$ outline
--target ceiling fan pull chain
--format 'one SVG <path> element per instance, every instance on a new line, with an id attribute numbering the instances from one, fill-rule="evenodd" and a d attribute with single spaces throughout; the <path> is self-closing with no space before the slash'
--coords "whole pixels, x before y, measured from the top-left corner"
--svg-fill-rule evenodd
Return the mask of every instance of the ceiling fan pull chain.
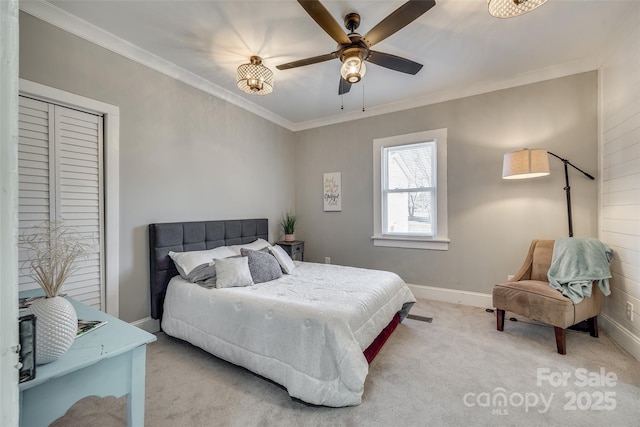
<path id="1" fill-rule="evenodd" d="M 364 91 L 364 82 L 362 85 L 362 111 L 365 112 L 365 108 Z"/>

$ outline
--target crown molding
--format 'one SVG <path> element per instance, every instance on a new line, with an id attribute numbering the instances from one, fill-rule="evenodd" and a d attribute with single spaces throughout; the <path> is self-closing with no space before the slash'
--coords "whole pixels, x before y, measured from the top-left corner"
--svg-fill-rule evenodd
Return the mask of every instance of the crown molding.
<path id="1" fill-rule="evenodd" d="M 237 106 L 285 128 L 294 131 L 293 123 L 274 113 L 183 68 L 108 32 L 61 9 L 43 0 L 31 0 L 19 2 L 20 10 L 59 28 L 152 69 Z"/>
<path id="2" fill-rule="evenodd" d="M 525 85 L 595 70 L 600 67 L 600 59 L 596 57 L 590 57 L 581 60 L 563 63 L 521 74 L 511 79 L 498 81 L 484 81 L 457 88 L 433 92 L 429 94 L 403 101 L 367 108 L 365 112 L 357 111 L 344 113 L 339 116 L 333 116 L 304 122 L 296 123 L 294 127 L 295 131 L 306 130 L 329 125 L 367 118 L 426 106 L 438 103 Z"/>

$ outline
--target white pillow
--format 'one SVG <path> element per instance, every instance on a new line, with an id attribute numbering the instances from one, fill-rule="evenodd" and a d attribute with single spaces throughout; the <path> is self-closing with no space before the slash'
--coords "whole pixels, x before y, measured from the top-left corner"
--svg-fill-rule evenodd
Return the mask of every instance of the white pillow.
<path id="1" fill-rule="evenodd" d="M 288 254 L 283 248 L 278 245 L 269 247 L 270 252 L 276 259 L 280 265 L 282 269 L 285 274 L 290 274 L 296 268 L 295 264 L 291 258 Z"/>
<path id="2" fill-rule="evenodd" d="M 270 248 L 271 246 L 266 240 L 259 238 L 251 243 L 239 245 L 234 245 L 228 246 L 233 249 L 236 255 L 241 255 L 241 249 L 244 249 L 258 251 L 264 250 L 266 248 Z"/>
<path id="3" fill-rule="evenodd" d="M 225 258 L 236 255 L 234 251 L 228 247 L 224 246 L 211 249 L 200 251 L 178 252 L 170 251 L 169 255 L 174 262 L 178 271 L 182 277 L 186 279 L 190 272 L 196 267 L 203 264 L 212 262 L 214 258 Z"/>
<path id="4" fill-rule="evenodd" d="M 215 259 L 216 279 L 216 288 L 222 288 L 248 286 L 253 284 L 253 282 L 248 263 L 248 257 L 231 257 L 233 258 L 219 259 Z"/>

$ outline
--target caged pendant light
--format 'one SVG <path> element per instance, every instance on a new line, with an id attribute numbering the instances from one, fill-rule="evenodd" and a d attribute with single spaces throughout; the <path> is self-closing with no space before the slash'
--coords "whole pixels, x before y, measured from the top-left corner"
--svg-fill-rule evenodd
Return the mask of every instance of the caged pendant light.
<path id="1" fill-rule="evenodd" d="M 272 93 L 274 84 L 273 73 L 270 69 L 264 66 L 260 57 L 256 56 L 251 56 L 250 63 L 240 65 L 237 70 L 237 85 L 240 90 L 249 94 L 256 95 L 267 95 Z"/>
<path id="2" fill-rule="evenodd" d="M 509 18 L 518 16 L 533 10 L 547 2 L 547 0 L 488 0 L 488 10 L 491 15 L 497 18 Z"/>

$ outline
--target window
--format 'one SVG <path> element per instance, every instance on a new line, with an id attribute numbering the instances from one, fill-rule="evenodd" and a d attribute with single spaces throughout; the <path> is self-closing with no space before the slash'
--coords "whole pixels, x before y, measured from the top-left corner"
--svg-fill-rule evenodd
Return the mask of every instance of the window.
<path id="1" fill-rule="evenodd" d="M 435 179 L 436 161 L 435 155 L 436 147 L 434 141 L 381 148 L 382 150 L 382 210 L 383 220 L 382 235 L 399 235 L 432 237 L 434 233 L 436 216 L 434 210 L 436 203 L 435 197 L 436 183 Z"/>
<path id="2" fill-rule="evenodd" d="M 447 129 L 428 131 L 373 140 L 374 160 L 374 233 L 372 238 L 375 246 L 383 246 L 426 249 L 447 250 L 449 240 L 447 236 L 447 211 L 446 152 Z"/>

